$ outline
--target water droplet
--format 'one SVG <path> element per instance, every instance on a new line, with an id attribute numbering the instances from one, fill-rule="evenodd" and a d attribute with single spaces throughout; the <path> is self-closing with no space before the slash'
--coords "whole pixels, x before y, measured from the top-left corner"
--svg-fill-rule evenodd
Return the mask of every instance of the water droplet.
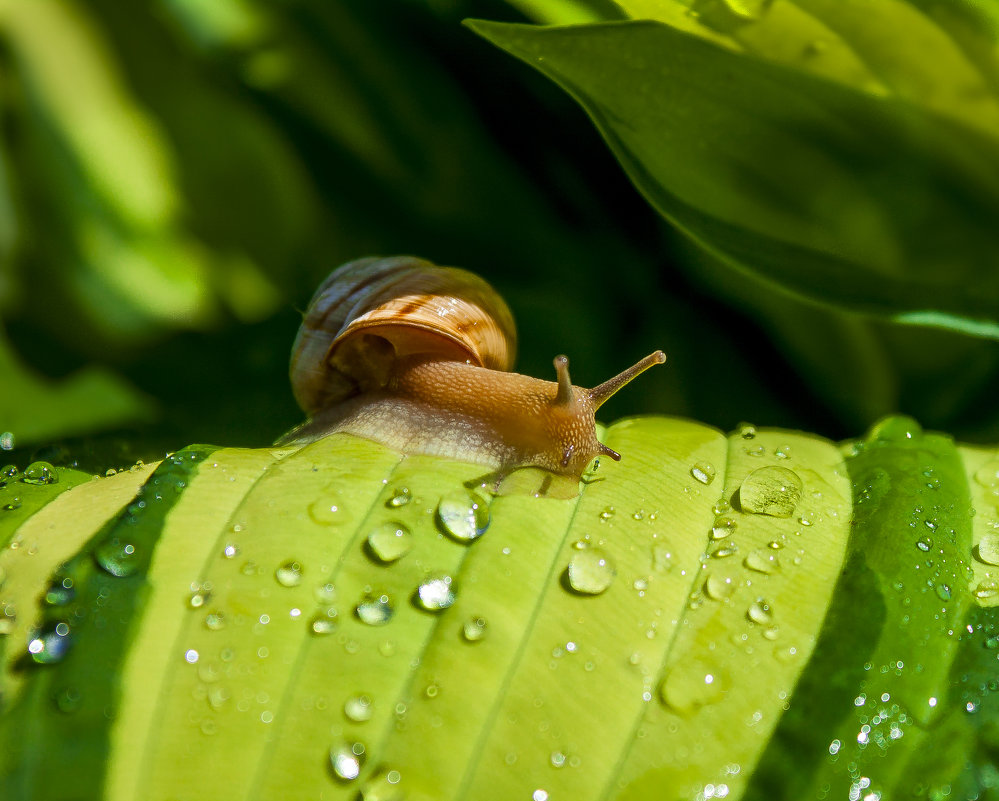
<path id="1" fill-rule="evenodd" d="M 0 601 L 0 635 L 6 635 L 12 632 L 16 623 L 16 609 L 12 603 Z"/>
<path id="2" fill-rule="evenodd" d="M 124 541 L 117 537 L 110 537 L 101 542 L 95 550 L 94 555 L 98 565 L 107 572 L 116 577 L 126 577 L 135 574 L 141 567 L 135 547 L 132 543 Z"/>
<path id="3" fill-rule="evenodd" d="M 743 481 L 739 490 L 739 500 L 743 512 L 786 518 L 792 515 L 801 497 L 802 483 L 797 474 L 787 468 L 772 466 L 766 466 L 753 471 Z"/>
<path id="4" fill-rule="evenodd" d="M 75 598 L 76 592 L 73 579 L 70 577 L 61 577 L 57 576 L 52 581 L 46 591 L 44 598 L 45 603 L 54 607 L 59 607 L 67 605 Z"/>
<path id="5" fill-rule="evenodd" d="M 238 545 L 232 543 L 228 543 L 224 546 L 223 553 L 223 557 L 226 559 L 230 559 L 234 558 L 239 555 L 240 551 Z"/>
<path id="6" fill-rule="evenodd" d="M 712 527 L 711 534 L 711 538 L 715 540 L 719 540 L 730 536 L 737 528 L 737 522 L 733 518 L 722 516 L 716 518 Z"/>
<path id="7" fill-rule="evenodd" d="M 3 505 L 2 509 L 5 511 L 14 511 L 22 506 L 22 502 L 20 497 L 12 497 L 8 502 Z"/>
<path id="8" fill-rule="evenodd" d="M 975 482 L 986 488 L 995 489 L 999 489 L 999 459 L 992 459 L 987 462 L 978 469 L 974 476 Z"/>
<path id="9" fill-rule="evenodd" d="M 599 515 L 600 519 L 604 521 L 611 519 L 615 515 L 616 511 L 613 506 L 608 506 L 603 509 Z"/>
<path id="10" fill-rule="evenodd" d="M 479 642 L 485 637 L 486 633 L 487 621 L 482 617 L 474 616 L 467 619 L 464 623 L 462 629 L 462 636 L 465 641 L 470 642 Z"/>
<path id="11" fill-rule="evenodd" d="M 539 788 L 534 790 L 531 797 L 531 801 L 548 801 L 549 795 L 547 791 L 543 789 Z"/>
<path id="12" fill-rule="evenodd" d="M 69 625 L 65 622 L 59 622 L 33 634 L 28 643 L 28 652 L 36 663 L 45 664 L 51 664 L 59 662 L 66 656 L 73 642 Z"/>
<path id="13" fill-rule="evenodd" d="M 489 509 L 486 500 L 476 493 L 464 492 L 456 492 L 443 497 L 439 503 L 437 511 L 437 517 L 445 532 L 458 542 L 466 543 L 476 540 L 484 534 L 489 525 L 490 519 Z"/>
<path id="14" fill-rule="evenodd" d="M 727 684 L 716 667 L 698 659 L 692 659 L 672 669 L 660 684 L 659 695 L 661 701 L 682 716 L 689 716 L 699 708 L 718 701 L 723 697 Z"/>
<path id="15" fill-rule="evenodd" d="M 193 583 L 190 588 L 190 592 L 187 603 L 189 608 L 196 609 L 203 607 L 211 597 L 212 593 L 212 584 L 209 582 L 202 584 Z"/>
<path id="16" fill-rule="evenodd" d="M 661 573 L 669 572 L 673 566 L 673 555 L 671 550 L 667 545 L 657 544 L 652 547 L 652 565 L 654 570 Z"/>
<path id="17" fill-rule="evenodd" d="M 275 572 L 275 578 L 280 585 L 288 588 L 295 587 L 301 584 L 303 577 L 304 568 L 300 562 L 293 560 L 288 560 L 280 565 Z"/>
<path id="18" fill-rule="evenodd" d="M 314 597 L 317 603 L 322 604 L 330 604 L 336 601 L 337 595 L 335 585 L 331 582 L 327 582 L 317 586 L 314 591 Z"/>
<path id="19" fill-rule="evenodd" d="M 394 609 L 390 598 L 386 593 L 378 596 L 366 596 L 356 608 L 355 612 L 359 620 L 369 625 L 376 626 L 386 625 L 391 619 Z"/>
<path id="20" fill-rule="evenodd" d="M 206 615 L 205 620 L 205 625 L 209 630 L 216 631 L 222 630 L 225 626 L 226 620 L 224 613 L 221 611 L 216 610 Z"/>
<path id="21" fill-rule="evenodd" d="M 976 549 L 976 554 L 979 560 L 987 564 L 994 565 L 999 565 L 999 533 L 993 532 L 987 532 L 982 537 Z"/>
<path id="22" fill-rule="evenodd" d="M 365 782 L 361 790 L 361 801 L 402 801 L 404 797 L 400 784 L 401 780 L 401 775 L 399 771 L 382 769 Z"/>
<path id="23" fill-rule="evenodd" d="M 567 755 L 560 751 L 555 751 L 550 754 L 550 764 L 555 768 L 560 768 L 564 767 L 567 761 Z"/>
<path id="24" fill-rule="evenodd" d="M 773 621 L 773 612 L 769 603 L 762 598 L 759 598 L 751 604 L 747 611 L 747 618 L 753 622 L 763 625 L 770 625 Z"/>
<path id="25" fill-rule="evenodd" d="M 980 582 L 977 586 L 974 591 L 976 598 L 983 600 L 999 597 L 999 581 L 992 579 L 988 579 Z"/>
<path id="26" fill-rule="evenodd" d="M 706 580 L 704 586 L 705 594 L 714 600 L 723 600 L 731 596 L 735 589 L 735 583 L 731 577 L 722 575 L 710 574 Z"/>
<path id="27" fill-rule="evenodd" d="M 15 443 L 15 436 L 13 432 L 5 431 L 0 434 L 0 450 L 10 451 L 14 449 Z"/>
<path id="28" fill-rule="evenodd" d="M 759 548 L 750 552 L 746 557 L 744 561 L 745 566 L 751 570 L 761 573 L 770 574 L 778 570 L 780 566 L 777 554 L 771 550 L 763 548 Z"/>
<path id="29" fill-rule="evenodd" d="M 343 519 L 342 508 L 339 498 L 333 494 L 327 493 L 312 502 L 308 508 L 309 515 L 314 522 L 321 525 L 332 525 L 338 523 Z"/>
<path id="30" fill-rule="evenodd" d="M 365 754 L 365 748 L 363 744 L 358 742 L 340 742 L 330 748 L 330 764 L 334 774 L 339 779 L 346 782 L 352 781 L 358 777 L 364 762 Z"/>
<path id="31" fill-rule="evenodd" d="M 55 467 L 49 463 L 44 461 L 37 461 L 30 464 L 25 470 L 21 479 L 25 484 L 42 485 L 46 485 L 58 483 L 59 477 Z"/>
<path id="32" fill-rule="evenodd" d="M 714 466 L 707 462 L 697 462 L 690 470 L 691 476 L 704 485 L 710 485 L 715 478 L 716 472 Z"/>
<path id="33" fill-rule="evenodd" d="M 916 547 L 920 550 L 924 552 L 928 552 L 932 549 L 933 545 L 932 538 L 926 536 L 919 539 L 916 543 Z"/>
<path id="34" fill-rule="evenodd" d="M 935 592 L 940 599 L 944 601 L 949 601 L 952 597 L 952 592 L 950 586 L 944 583 L 939 583 L 935 585 Z"/>
<path id="35" fill-rule="evenodd" d="M 310 627 L 313 634 L 321 636 L 331 634 L 336 631 L 338 623 L 338 611 L 333 607 L 326 608 L 326 610 L 316 613 L 311 620 Z"/>
<path id="36" fill-rule="evenodd" d="M 428 578 L 421 583 L 417 590 L 416 599 L 419 606 L 428 611 L 438 611 L 451 607 L 457 598 L 452 587 L 452 578 L 445 574 L 439 574 Z"/>
<path id="37" fill-rule="evenodd" d="M 727 542 L 715 542 L 709 543 L 707 550 L 707 555 L 712 558 L 721 559 L 734 555 L 738 552 L 738 548 L 735 542 L 729 541 Z"/>
<path id="38" fill-rule="evenodd" d="M 413 539 L 409 530 L 404 524 L 395 522 L 387 522 L 378 526 L 368 535 L 367 542 L 370 553 L 379 561 L 383 563 L 392 563 L 405 555 L 413 548 Z"/>
<path id="39" fill-rule="evenodd" d="M 369 721 L 373 715 L 372 702 L 368 695 L 360 694 L 351 697 L 346 700 L 344 706 L 344 713 L 346 717 L 352 721 L 359 723 Z"/>
<path id="40" fill-rule="evenodd" d="M 918 422 L 908 416 L 892 416 L 884 419 L 875 424 L 869 431 L 866 438 L 868 443 L 883 442 L 902 442 L 921 438 L 923 432 Z"/>
<path id="41" fill-rule="evenodd" d="M 736 430 L 737 434 L 743 439 L 754 439 L 757 433 L 756 427 L 750 423 L 742 422 L 737 425 Z"/>
<path id="42" fill-rule="evenodd" d="M 386 500 L 386 506 L 390 508 L 398 508 L 407 505 L 411 500 L 411 490 L 407 487 L 403 486 L 394 489 L 392 495 Z"/>
<path id="43" fill-rule="evenodd" d="M 611 584 L 616 574 L 616 570 L 609 556 L 601 548 L 590 548 L 574 554 L 568 563 L 567 576 L 569 585 L 577 593 L 588 595 L 595 595 L 604 592 Z"/>

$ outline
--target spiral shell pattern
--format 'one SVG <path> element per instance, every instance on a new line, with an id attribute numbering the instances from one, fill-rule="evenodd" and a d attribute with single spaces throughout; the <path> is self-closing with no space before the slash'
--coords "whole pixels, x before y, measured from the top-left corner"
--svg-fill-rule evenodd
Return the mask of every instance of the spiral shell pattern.
<path id="1" fill-rule="evenodd" d="M 510 370 L 515 359 L 516 333 L 510 310 L 492 287 L 476 275 L 458 268 L 440 267 L 416 257 L 400 256 L 354 260 L 333 271 L 313 296 L 292 349 L 290 375 L 297 402 L 309 415 L 378 383 L 378 353 L 368 359 L 365 351 L 348 346 L 367 334 L 391 345 L 391 358 L 423 353 L 444 360 L 467 362 L 492 369 Z"/>

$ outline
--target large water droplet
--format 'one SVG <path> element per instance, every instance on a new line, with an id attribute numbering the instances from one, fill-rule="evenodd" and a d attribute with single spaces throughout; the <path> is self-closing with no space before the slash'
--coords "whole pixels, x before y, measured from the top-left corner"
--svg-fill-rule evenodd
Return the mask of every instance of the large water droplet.
<path id="1" fill-rule="evenodd" d="M 438 505 L 437 514 L 438 519 L 445 532 L 457 541 L 464 543 L 470 542 L 481 537 L 489 526 L 490 516 L 487 501 L 476 493 L 462 491 L 450 494 L 442 498 Z"/>
<path id="2" fill-rule="evenodd" d="M 982 537 L 976 549 L 976 554 L 979 560 L 987 564 L 994 565 L 999 565 L 999 533 L 993 532 L 987 532 Z"/>
<path id="3" fill-rule="evenodd" d="M 304 568 L 300 562 L 293 560 L 288 560 L 280 565 L 275 572 L 275 578 L 280 585 L 289 588 L 297 586 L 301 584 L 303 577 Z"/>
<path id="4" fill-rule="evenodd" d="M 912 417 L 902 416 L 890 416 L 876 423 L 869 431 L 866 438 L 869 443 L 880 442 L 903 442 L 921 438 L 923 433 L 921 426 Z"/>
<path id="5" fill-rule="evenodd" d="M 711 532 L 711 539 L 716 540 L 723 539 L 731 535 L 737 528 L 737 521 L 730 517 L 724 516 L 720 516 L 715 519 Z"/>
<path id="6" fill-rule="evenodd" d="M 338 612 L 336 608 L 332 607 L 328 608 L 315 614 L 311 621 L 310 625 L 312 633 L 320 636 L 331 634 L 336 631 L 338 623 Z"/>
<path id="7" fill-rule="evenodd" d="M 41 631 L 34 633 L 28 644 L 28 652 L 36 663 L 45 664 L 52 664 L 61 661 L 67 654 L 73 642 L 69 625 L 65 622 L 59 622 Z"/>
<path id="8" fill-rule="evenodd" d="M 107 572 L 116 577 L 126 577 L 132 575 L 138 571 L 141 565 L 134 544 L 122 540 L 118 537 L 110 537 L 101 542 L 95 550 L 94 555 L 98 565 Z"/>
<path id="9" fill-rule="evenodd" d="M 478 642 L 485 638 L 486 632 L 487 622 L 484 617 L 469 617 L 464 623 L 462 629 L 462 636 L 466 642 Z"/>
<path id="10" fill-rule="evenodd" d="M 32 463 L 26 468 L 22 477 L 22 481 L 27 484 L 45 485 L 58 483 L 59 477 L 55 467 L 49 463 L 44 461 L 37 461 Z"/>
<path id="11" fill-rule="evenodd" d="M 984 600 L 993 599 L 999 597 L 999 581 L 992 579 L 987 579 L 980 582 L 976 587 L 973 594 L 980 600 Z"/>
<path id="12" fill-rule="evenodd" d="M 801 497 L 802 483 L 797 474 L 787 468 L 772 466 L 766 466 L 753 471 L 743 481 L 739 490 L 739 499 L 742 510 L 751 513 L 786 518 L 792 515 Z"/>
<path id="13" fill-rule="evenodd" d="M 372 702 L 369 696 L 361 694 L 350 697 L 344 702 L 344 713 L 347 718 L 354 722 L 365 722 L 370 720 L 373 714 Z"/>
<path id="14" fill-rule="evenodd" d="M 321 497 L 312 502 L 308 508 L 309 515 L 313 521 L 321 525 L 332 525 L 337 523 L 344 519 L 341 503 L 338 496 L 330 493 L 324 493 Z"/>
<path id="15" fill-rule="evenodd" d="M 334 745 L 330 748 L 330 765 L 335 776 L 342 781 L 349 782 L 355 780 L 360 773 L 365 757 L 365 746 L 359 742 L 342 742 Z"/>
<path id="16" fill-rule="evenodd" d="M 367 596 L 356 608 L 355 612 L 359 620 L 369 625 L 376 626 L 385 625 L 390 621 L 394 611 L 390 597 L 386 593 L 378 596 Z"/>
<path id="17" fill-rule="evenodd" d="M 735 583 L 731 577 L 717 574 L 712 574 L 705 580 L 704 589 L 706 595 L 714 600 L 723 600 L 731 596 L 736 587 Z"/>
<path id="18" fill-rule="evenodd" d="M 680 715 L 689 716 L 699 708 L 720 700 L 724 694 L 726 683 L 716 667 L 697 659 L 693 659 L 678 665 L 670 671 L 660 685 L 659 692 L 660 700 Z"/>
<path id="19" fill-rule="evenodd" d="M 773 550 L 764 548 L 758 548 L 750 552 L 746 557 L 744 561 L 745 566 L 751 570 L 761 573 L 770 574 L 778 570 L 780 566 L 778 556 Z"/>
<path id="20" fill-rule="evenodd" d="M 76 597 L 76 592 L 73 579 L 70 577 L 61 577 L 57 576 L 52 581 L 46 591 L 44 598 L 45 603 L 51 606 L 58 607 L 64 606 L 70 603 Z"/>
<path id="21" fill-rule="evenodd" d="M 935 592 L 940 599 L 944 601 L 949 601 L 952 597 L 952 591 L 949 585 L 941 582 L 935 585 Z"/>
<path id="22" fill-rule="evenodd" d="M 438 611 L 451 607 L 457 598 L 452 587 L 452 578 L 446 573 L 429 577 L 420 584 L 417 590 L 416 599 L 419 606 L 428 611 Z"/>
<path id="23" fill-rule="evenodd" d="M 602 549 L 594 547 L 576 552 L 569 561 L 567 572 L 568 583 L 575 592 L 587 595 L 595 595 L 604 592 L 611 584 L 616 574 L 616 570 L 610 558 Z"/>
<path id="24" fill-rule="evenodd" d="M 22 501 L 20 497 L 15 496 L 9 499 L 1 508 L 5 511 L 14 511 L 22 506 Z"/>
<path id="25" fill-rule="evenodd" d="M 770 625 L 773 621 L 773 610 L 768 602 L 762 598 L 758 598 L 750 606 L 747 611 L 747 618 L 752 621 L 761 625 Z"/>
<path id="26" fill-rule="evenodd" d="M 376 527 L 367 537 L 367 543 L 370 553 L 379 561 L 385 563 L 394 562 L 408 553 L 413 548 L 413 539 L 409 529 L 403 523 L 387 522 Z"/>
<path id="27" fill-rule="evenodd" d="M 714 466 L 707 462 L 696 462 L 690 470 L 691 476 L 701 483 L 705 485 L 711 484 L 715 477 L 716 473 Z"/>

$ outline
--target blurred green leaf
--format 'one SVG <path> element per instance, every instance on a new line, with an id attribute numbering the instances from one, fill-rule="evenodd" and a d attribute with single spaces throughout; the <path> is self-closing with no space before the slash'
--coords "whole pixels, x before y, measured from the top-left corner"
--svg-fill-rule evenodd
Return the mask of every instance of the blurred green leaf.
<path id="1" fill-rule="evenodd" d="M 44 442 L 69 435 L 91 432 L 145 421 L 151 418 L 154 407 L 151 401 L 108 370 L 94 366 L 85 368 L 59 382 L 50 381 L 36 375 L 21 364 L 0 331 L 0 432 L 12 432 L 17 447 Z"/>
<path id="2" fill-rule="evenodd" d="M 473 22 L 474 30 L 554 79 L 583 105 L 638 188 L 667 219 L 725 262 L 803 296 L 857 311 L 999 338 L 999 275 L 989 257 L 998 243 L 994 221 L 999 215 L 999 143 L 991 136 L 993 100 L 967 75 L 948 38 L 915 27 L 909 32 L 924 39 L 942 66 L 937 83 L 913 82 L 934 95 L 933 104 L 919 105 L 895 94 L 880 96 L 817 78 L 798 69 L 740 54 L 659 22 L 634 22 L 555 28 Z M 972 114 L 979 124 L 970 127 L 958 96 L 973 89 L 980 99 Z M 908 14 L 899 12 L 898 25 L 907 24 Z M 906 50 L 910 62 L 918 53 Z"/>

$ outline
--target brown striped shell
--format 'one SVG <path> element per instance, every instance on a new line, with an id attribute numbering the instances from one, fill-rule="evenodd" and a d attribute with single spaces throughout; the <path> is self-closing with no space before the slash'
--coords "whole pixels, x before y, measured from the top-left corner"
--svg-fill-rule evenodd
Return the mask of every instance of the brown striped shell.
<path id="1" fill-rule="evenodd" d="M 416 257 L 400 256 L 354 260 L 334 270 L 313 296 L 293 346 L 290 373 L 296 401 L 309 416 L 347 397 L 384 386 L 392 365 L 398 357 L 424 353 L 440 360 L 464 362 L 497 370 L 510 370 L 515 358 L 516 332 L 509 308 L 490 285 L 476 275 L 458 268 L 440 267 Z"/>

